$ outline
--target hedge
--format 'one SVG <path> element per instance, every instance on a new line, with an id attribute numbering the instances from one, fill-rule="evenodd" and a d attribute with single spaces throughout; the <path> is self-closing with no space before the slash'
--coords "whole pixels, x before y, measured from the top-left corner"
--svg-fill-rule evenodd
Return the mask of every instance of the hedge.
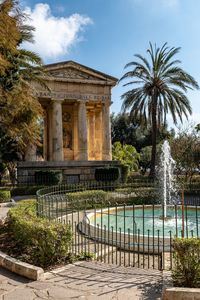
<path id="1" fill-rule="evenodd" d="M 36 192 L 41 189 L 45 187 L 46 186 L 26 186 L 22 187 L 16 187 L 11 190 L 11 195 L 12 197 L 15 196 L 32 195 L 36 195 Z"/>
<path id="2" fill-rule="evenodd" d="M 110 182 L 115 181 L 119 179 L 119 168 L 117 167 L 100 167 L 102 168 L 97 168 L 95 171 L 95 180 L 105 182 Z"/>
<path id="3" fill-rule="evenodd" d="M 63 261 L 68 257 L 72 241 L 72 234 L 70 226 L 64 224 L 51 222 L 45 219 L 39 218 L 36 215 L 36 202 L 33 200 L 26 201 L 22 201 L 15 207 L 10 210 L 8 215 L 9 217 L 9 226 L 17 246 L 21 248 L 23 252 L 27 253 L 30 257 L 33 263 L 37 265 L 42 267 L 46 267 L 54 264 L 58 262 Z"/>
<path id="4" fill-rule="evenodd" d="M 106 192 L 102 190 L 85 190 L 87 191 L 83 191 L 70 193 L 66 193 L 68 201 L 72 203 L 73 207 L 75 207 L 79 209 L 82 208 L 82 209 L 87 208 L 94 208 L 96 204 L 102 203 L 106 201 L 108 198 L 109 193 Z"/>
<path id="5" fill-rule="evenodd" d="M 172 270 L 172 277 L 174 285 L 174 286 L 183 287 L 196 288 L 200 288 L 200 239 L 198 238 L 188 238 L 180 239 L 182 238 L 178 238 L 174 240 L 173 247 L 175 252 L 174 253 L 174 266 Z"/>
<path id="6" fill-rule="evenodd" d="M 124 201 L 128 204 L 139 204 L 137 205 L 146 204 L 156 204 L 160 202 L 159 199 L 159 192 L 157 188 L 153 187 L 136 188 L 126 185 L 128 186 L 124 188 L 120 188 L 116 189 L 116 192 L 125 196 L 126 194 L 127 198 L 125 199 L 124 197 Z M 123 201 L 123 196 L 122 199 Z"/>
<path id="7" fill-rule="evenodd" d="M 126 183 L 128 178 L 129 167 L 126 165 L 121 165 L 121 179 L 122 183 Z"/>
<path id="8" fill-rule="evenodd" d="M 38 185 L 45 185 L 49 184 L 52 185 L 56 185 L 62 182 L 62 174 L 61 172 L 45 171 L 36 171 L 35 174 L 35 184 Z"/>
<path id="9" fill-rule="evenodd" d="M 125 188 L 119 188 L 114 191 L 110 192 L 106 192 L 102 190 L 89 190 L 77 192 L 69 193 L 66 194 L 68 200 L 71 204 L 75 209 L 86 209 L 110 205 L 116 205 L 116 203 L 137 204 L 154 204 L 158 202 L 158 191 L 154 188 L 150 188 L 134 189 L 130 187 Z"/>
<path id="10" fill-rule="evenodd" d="M 2 203 L 10 201 L 11 197 L 11 194 L 9 190 L 0 190 L 0 203 Z"/>

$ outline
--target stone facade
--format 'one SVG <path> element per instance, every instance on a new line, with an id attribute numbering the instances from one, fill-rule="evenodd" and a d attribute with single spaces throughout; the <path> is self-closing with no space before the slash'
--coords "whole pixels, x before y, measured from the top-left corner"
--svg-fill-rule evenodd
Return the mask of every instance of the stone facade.
<path id="1" fill-rule="evenodd" d="M 45 66 L 46 74 L 46 80 L 49 90 L 48 90 L 34 82 L 35 93 L 44 110 L 44 150 L 43 157 L 45 161 L 94 160 L 112 160 L 111 143 L 110 118 L 111 92 L 111 88 L 116 85 L 117 79 L 110 76 L 71 61 L 68 62 L 53 64 Z M 26 155 L 27 161 L 31 161 L 35 160 L 35 154 L 32 150 L 30 154 Z"/>
<path id="2" fill-rule="evenodd" d="M 66 169 L 69 161 L 82 161 L 86 162 L 93 161 L 100 161 L 109 164 L 112 160 L 111 135 L 110 117 L 111 91 L 112 87 L 116 85 L 117 79 L 113 77 L 71 61 L 69 61 L 45 66 L 46 76 L 46 81 L 48 89 L 36 83 L 32 83 L 34 88 L 34 92 L 44 110 L 43 147 L 43 162 L 41 162 L 44 166 L 49 162 L 62 162 Z M 30 166 L 34 165 L 31 163 L 36 161 L 36 147 L 32 145 L 27 148 L 25 160 L 31 162 Z M 29 168 L 26 170 L 22 167 L 23 163 L 18 163 L 18 175 L 23 172 L 27 174 Z"/>

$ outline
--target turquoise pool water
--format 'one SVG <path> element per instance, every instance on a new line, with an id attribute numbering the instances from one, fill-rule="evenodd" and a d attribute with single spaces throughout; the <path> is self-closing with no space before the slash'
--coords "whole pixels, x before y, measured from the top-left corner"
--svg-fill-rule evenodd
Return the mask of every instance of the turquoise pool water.
<path id="1" fill-rule="evenodd" d="M 89 218 L 90 220 L 90 224 L 97 227 L 106 229 L 111 231 L 118 232 L 134 234 L 139 234 L 147 236 L 166 237 L 172 237 L 176 236 L 181 237 L 182 231 L 182 212 L 181 207 L 177 207 L 177 209 L 171 207 L 167 209 L 167 214 L 171 218 L 168 220 L 164 220 L 159 217 L 163 215 L 163 210 L 160 206 L 160 208 L 147 207 L 143 208 L 137 208 L 133 209 L 129 207 L 124 208 L 110 209 L 109 210 L 105 209 L 97 212 L 95 218 L 95 214 L 90 214 Z M 187 237 L 195 236 L 199 236 L 200 230 L 200 208 L 191 208 L 191 207 L 184 211 L 184 236 Z"/>

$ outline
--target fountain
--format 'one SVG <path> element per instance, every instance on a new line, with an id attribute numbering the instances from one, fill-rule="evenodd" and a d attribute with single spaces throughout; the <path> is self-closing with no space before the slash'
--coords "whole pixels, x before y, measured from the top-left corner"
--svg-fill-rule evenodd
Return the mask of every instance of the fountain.
<path id="1" fill-rule="evenodd" d="M 186 237 L 199 237 L 200 229 L 200 207 L 196 206 L 187 206 L 183 209 L 182 205 L 177 205 L 176 181 L 174 176 L 175 162 L 171 156 L 170 147 L 168 141 L 164 141 L 161 149 L 160 162 L 158 168 L 157 176 L 159 180 L 160 192 L 160 204 L 156 205 L 127 205 L 105 208 L 93 211 L 88 211 L 84 220 L 84 233 L 98 241 L 104 240 L 107 244 L 116 245 L 117 247 L 135 251 L 135 246 L 139 252 L 157 253 L 172 251 L 172 241 L 174 237 L 184 237 L 184 231 Z M 134 188 L 128 192 L 121 191 L 123 201 L 130 198 L 134 192 Z M 115 197 L 113 192 L 112 197 Z"/>
<path id="2" fill-rule="evenodd" d="M 160 217 L 166 220 L 172 217 L 167 215 L 167 205 L 174 204 L 176 198 L 175 197 L 177 193 L 176 192 L 176 181 L 174 175 L 175 162 L 172 157 L 171 155 L 170 146 L 168 141 L 164 141 L 164 142 L 161 148 L 161 152 L 159 165 L 158 170 L 158 179 L 160 187 L 160 194 L 161 202 L 163 205 L 163 216 Z"/>

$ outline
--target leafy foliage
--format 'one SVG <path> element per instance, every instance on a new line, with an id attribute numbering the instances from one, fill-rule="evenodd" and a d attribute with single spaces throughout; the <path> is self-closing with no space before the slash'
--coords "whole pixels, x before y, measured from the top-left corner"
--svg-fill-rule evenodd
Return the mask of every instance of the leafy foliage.
<path id="1" fill-rule="evenodd" d="M 51 185 L 55 185 L 59 184 L 61 178 L 60 178 L 62 174 L 60 173 L 62 172 L 45 171 L 36 171 L 35 174 L 35 184 L 38 185 L 46 185 L 50 184 Z"/>
<path id="2" fill-rule="evenodd" d="M 29 254 L 33 261 L 33 263 L 39 266 L 44 267 L 55 264 L 58 262 L 63 261 L 67 258 L 70 250 L 72 239 L 72 234 L 70 226 L 64 224 L 51 222 L 45 219 L 39 218 L 36 215 L 36 201 L 26 201 L 21 202 L 20 204 L 13 208 L 9 212 L 9 217 L 10 229 L 16 242 L 20 248 L 24 250 Z"/>
<path id="3" fill-rule="evenodd" d="M 11 191 L 11 195 L 12 197 L 15 196 L 31 195 L 35 195 L 38 190 L 44 188 L 44 186 L 24 186 L 26 187 L 20 186 L 16 186 L 18 187 L 14 187 Z"/>
<path id="4" fill-rule="evenodd" d="M 123 85 L 126 86 L 132 85 L 134 87 L 121 96 L 123 101 L 122 107 L 124 111 L 129 110 L 131 117 L 135 120 L 139 120 L 145 124 L 150 124 L 152 128 L 152 143 L 151 166 L 150 176 L 155 177 L 155 161 L 156 157 L 157 129 L 161 124 L 166 123 L 166 115 L 170 113 L 175 124 L 176 124 L 179 118 L 182 123 L 182 116 L 188 116 L 191 112 L 191 108 L 189 100 L 186 95 L 186 91 L 189 89 L 195 89 L 199 88 L 198 84 L 193 77 L 180 67 L 179 68 L 180 61 L 174 58 L 179 52 L 181 48 L 169 48 L 166 43 L 161 48 L 155 47 L 150 43 L 149 49 L 147 51 L 150 60 L 137 53 L 136 55 L 137 61 L 133 61 L 127 64 L 125 68 L 131 67 L 132 69 L 124 74 L 120 80 L 132 79 L 131 81 Z"/>
<path id="5" fill-rule="evenodd" d="M 193 128 L 180 129 L 177 135 L 174 139 L 172 139 L 170 143 L 171 145 L 172 156 L 176 162 L 176 173 L 179 178 L 179 182 L 181 179 L 183 184 L 191 183 L 192 179 L 195 173 L 200 171 L 200 137 L 196 130 Z"/>
<path id="6" fill-rule="evenodd" d="M 8 190 L 0 190 L 0 203 L 7 202 L 10 200 L 11 196 L 10 191 Z"/>
<path id="7" fill-rule="evenodd" d="M 140 152 L 142 148 L 146 147 L 147 146 L 151 146 L 152 142 L 152 129 L 150 125 L 143 126 L 139 120 L 136 120 L 132 118 L 126 113 L 120 113 L 116 115 L 114 114 L 111 115 L 111 129 L 112 143 L 119 142 L 124 145 L 125 144 L 131 145 L 135 147 L 138 152 Z M 156 139 L 157 144 L 161 142 L 166 139 L 168 139 L 172 136 L 174 136 L 174 131 L 172 130 L 169 131 L 166 124 L 161 124 L 157 130 L 157 141 Z"/>
<path id="8" fill-rule="evenodd" d="M 5 132 L 8 136 L 17 138 L 19 144 L 25 148 L 28 143 L 35 142 L 39 137 L 39 130 L 37 124 L 37 118 L 43 113 L 40 105 L 36 98 L 33 95 L 33 91 L 30 84 L 31 80 L 43 82 L 43 77 L 42 62 L 39 56 L 30 51 L 24 50 L 21 46 L 23 42 L 33 42 L 33 32 L 34 28 L 25 24 L 26 16 L 21 12 L 17 2 L 13 0 L 4 0 L 0 5 L 0 23 L 6 26 L 1 26 L 0 33 L 0 96 L 1 118 L 0 124 L 1 130 Z"/>
<path id="9" fill-rule="evenodd" d="M 140 165 L 142 174 L 145 174 L 148 168 L 149 169 L 151 166 L 151 158 L 152 146 L 148 146 L 143 148 L 142 149 L 140 153 Z"/>
<path id="10" fill-rule="evenodd" d="M 172 271 L 172 278 L 175 286 L 183 287 L 198 288 L 200 287 L 200 239 L 196 238 L 182 239 L 179 238 L 174 241 L 173 246 L 175 252 L 174 253 L 174 267 Z"/>
<path id="11" fill-rule="evenodd" d="M 71 209 L 75 210 L 96 208 L 107 207 L 112 205 L 116 205 L 116 202 L 124 204 L 124 203 L 129 204 L 153 204 L 157 203 L 158 197 L 158 192 L 157 188 L 153 187 L 141 187 L 139 185 L 135 186 L 119 187 L 112 191 L 107 192 L 102 190 L 88 190 L 80 192 L 66 193 L 68 210 L 71 206 Z M 62 203 L 62 207 L 65 212 L 64 203 Z M 56 206 L 59 207 L 59 202 Z"/>
<path id="12" fill-rule="evenodd" d="M 0 129 L 0 161 L 9 171 L 11 181 L 14 186 L 16 179 L 16 162 L 22 159 L 22 150 L 19 145 L 17 140 L 13 137 L 10 136 Z"/>
<path id="13" fill-rule="evenodd" d="M 138 169 L 139 162 L 140 156 L 136 150 L 132 145 L 126 145 L 128 144 L 123 145 L 119 142 L 115 142 L 113 145 L 113 149 L 112 152 L 113 156 L 113 160 L 119 160 L 123 165 L 128 166 L 130 172 L 131 171 L 137 171 Z"/>
<path id="14" fill-rule="evenodd" d="M 119 168 L 117 167 L 100 167 L 95 169 L 95 180 L 105 182 L 113 182 L 119 179 Z"/>
<path id="15" fill-rule="evenodd" d="M 94 208 L 96 204 L 100 203 L 104 203 L 108 198 L 109 193 L 106 192 L 102 190 L 86 190 L 86 191 L 70 193 L 67 193 L 67 200 L 71 203 L 72 207 L 77 209 L 84 208 Z"/>

